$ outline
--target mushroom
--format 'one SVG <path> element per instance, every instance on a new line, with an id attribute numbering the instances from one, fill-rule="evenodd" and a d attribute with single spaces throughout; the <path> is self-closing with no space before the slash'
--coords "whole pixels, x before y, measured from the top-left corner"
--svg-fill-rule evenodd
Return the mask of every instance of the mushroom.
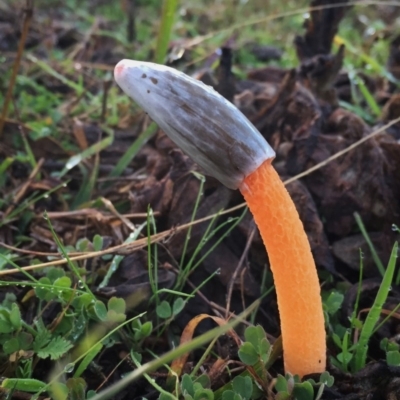
<path id="1" fill-rule="evenodd" d="M 240 190 L 244 197 L 258 227 L 268 253 L 275 284 L 280 317 L 285 371 L 301 377 L 308 374 L 324 372 L 326 365 L 326 342 L 324 320 L 318 276 L 307 237 L 294 204 L 272 164 L 275 153 L 265 139 L 241 112 L 212 88 L 172 68 L 147 62 L 123 60 L 116 65 L 114 72 L 115 80 L 125 93 L 139 104 L 170 138 L 188 155 L 202 167 L 206 173 L 215 177 L 228 187 Z"/>

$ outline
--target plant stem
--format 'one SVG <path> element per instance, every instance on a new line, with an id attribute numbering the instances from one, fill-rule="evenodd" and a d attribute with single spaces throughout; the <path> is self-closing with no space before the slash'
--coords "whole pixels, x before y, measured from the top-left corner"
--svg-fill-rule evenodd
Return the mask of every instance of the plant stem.
<path id="1" fill-rule="evenodd" d="M 247 177 L 240 189 L 253 215 L 267 250 L 276 288 L 281 324 L 285 371 L 301 377 L 307 374 L 322 372 L 326 369 L 326 344 L 324 319 L 319 282 L 315 265 L 307 237 L 295 206 L 276 171 L 271 164 L 271 160 L 267 160 L 254 172 Z"/>

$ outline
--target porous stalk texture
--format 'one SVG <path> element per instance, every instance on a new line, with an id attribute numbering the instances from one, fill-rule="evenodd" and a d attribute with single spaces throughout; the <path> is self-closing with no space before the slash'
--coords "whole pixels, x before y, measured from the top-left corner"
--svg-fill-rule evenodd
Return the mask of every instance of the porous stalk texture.
<path id="1" fill-rule="evenodd" d="M 285 371 L 302 376 L 307 374 L 323 372 L 326 367 L 326 343 L 324 321 L 319 282 L 315 265 L 308 240 L 298 213 L 292 200 L 270 160 L 267 160 L 255 171 L 246 178 L 240 189 L 253 215 L 267 249 L 276 288 L 281 325 L 284 354 L 284 361 Z"/>

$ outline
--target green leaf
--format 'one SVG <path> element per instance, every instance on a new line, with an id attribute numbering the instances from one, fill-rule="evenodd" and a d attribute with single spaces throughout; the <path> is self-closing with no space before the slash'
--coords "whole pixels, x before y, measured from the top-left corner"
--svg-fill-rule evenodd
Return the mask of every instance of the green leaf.
<path id="1" fill-rule="evenodd" d="M 275 400 L 287 400 L 292 399 L 291 395 L 289 393 L 285 392 L 280 392 L 275 396 Z"/>
<path id="2" fill-rule="evenodd" d="M 222 400 L 235 400 L 235 393 L 231 390 L 225 390 L 222 394 Z"/>
<path id="3" fill-rule="evenodd" d="M 124 299 L 115 297 L 111 297 L 113 298 L 110 298 L 107 305 L 109 310 L 112 310 L 120 314 L 125 314 L 126 312 L 126 304 Z"/>
<path id="4" fill-rule="evenodd" d="M 252 366 L 256 364 L 259 359 L 258 353 L 257 352 L 254 346 L 249 342 L 244 342 L 240 347 L 238 354 L 240 359 L 244 364 Z"/>
<path id="5" fill-rule="evenodd" d="M 84 293 L 76 297 L 75 295 L 75 297 L 72 302 L 72 305 L 75 309 L 80 310 L 87 308 L 92 302 L 93 301 L 93 297 L 88 293 Z"/>
<path id="6" fill-rule="evenodd" d="M 146 337 L 150 336 L 151 333 L 153 329 L 153 325 L 151 321 L 146 321 L 142 326 L 140 330 L 142 338 L 146 338 Z"/>
<path id="7" fill-rule="evenodd" d="M 95 344 L 92 348 L 86 355 L 81 362 L 78 367 L 75 371 L 73 377 L 75 378 L 80 377 L 82 373 L 86 370 L 88 366 L 102 349 L 103 347 L 102 343 L 100 342 L 96 344 Z"/>
<path id="8" fill-rule="evenodd" d="M 86 399 L 89 399 L 93 397 L 97 394 L 97 392 L 93 390 L 88 390 L 86 395 Z"/>
<path id="9" fill-rule="evenodd" d="M 337 358 L 342 364 L 346 364 L 346 365 L 350 362 L 353 357 L 353 354 L 348 352 L 341 352 L 337 354 Z"/>
<path id="10" fill-rule="evenodd" d="M 37 297 L 41 300 L 46 300 L 48 301 L 57 296 L 54 294 L 50 293 L 50 285 L 52 285 L 52 283 L 49 278 L 45 277 L 41 277 L 39 280 L 39 286 L 35 287 L 35 293 Z M 49 286 L 40 286 L 40 284 L 47 285 Z"/>
<path id="11" fill-rule="evenodd" d="M 21 328 L 22 324 L 21 315 L 18 305 L 15 303 L 13 303 L 11 307 L 10 317 L 10 321 L 13 326 L 15 330 L 19 330 Z"/>
<path id="12" fill-rule="evenodd" d="M 360 319 L 356 318 L 352 318 L 351 321 L 352 326 L 354 329 L 361 330 L 363 325 L 363 323 Z"/>
<path id="13" fill-rule="evenodd" d="M 246 341 L 251 343 L 257 350 L 260 341 L 264 338 L 266 337 L 265 330 L 264 332 L 263 328 L 259 325 L 255 326 L 250 326 L 246 328 L 244 335 Z"/>
<path id="14" fill-rule="evenodd" d="M 113 310 L 109 310 L 108 312 L 107 310 L 107 316 L 106 320 L 109 322 L 116 323 L 120 323 L 126 320 L 126 315 L 124 314 L 118 313 Z"/>
<path id="15" fill-rule="evenodd" d="M 5 321 L 4 319 L 0 318 L 0 333 L 10 333 L 14 331 L 14 329 L 12 325 L 11 325 L 9 321 Z"/>
<path id="16" fill-rule="evenodd" d="M 275 385 L 275 388 L 277 392 L 283 392 L 288 393 L 288 383 L 285 377 L 279 374 L 278 375 Z"/>
<path id="17" fill-rule="evenodd" d="M 314 398 L 314 390 L 310 382 L 306 381 L 301 383 L 296 383 L 294 386 L 292 394 L 296 400 L 313 400 Z"/>
<path id="18" fill-rule="evenodd" d="M 50 267 L 46 274 L 47 278 L 52 282 L 53 282 L 59 278 L 65 276 L 65 273 L 63 269 L 62 268 L 58 268 L 52 267 L 51 269 Z"/>
<path id="19" fill-rule="evenodd" d="M 140 319 L 135 319 L 131 322 L 131 326 L 132 330 L 137 331 L 141 329 L 142 325 L 142 324 Z"/>
<path id="20" fill-rule="evenodd" d="M 398 344 L 394 342 L 388 341 L 387 345 L 387 349 L 385 350 L 390 351 L 400 350 L 400 348 L 399 344 Z"/>
<path id="21" fill-rule="evenodd" d="M 332 291 L 327 298 L 324 303 L 324 307 L 327 312 L 332 315 L 336 313 L 340 308 L 342 304 L 344 299 L 344 295 L 341 293 L 337 291 Z"/>
<path id="22" fill-rule="evenodd" d="M 20 349 L 25 351 L 31 349 L 33 340 L 33 336 L 29 333 L 22 331 L 18 333 L 17 338 L 19 342 Z"/>
<path id="23" fill-rule="evenodd" d="M 62 337 L 59 336 L 53 339 L 43 348 L 37 352 L 38 357 L 44 359 L 48 357 L 53 360 L 56 360 L 63 356 L 63 355 L 74 346 L 71 343 Z"/>
<path id="24" fill-rule="evenodd" d="M 132 321 L 131 325 L 134 332 L 134 339 L 135 341 L 139 341 L 150 335 L 153 329 L 153 325 L 151 321 L 148 321 L 142 325 L 141 321 L 139 319 Z"/>
<path id="25" fill-rule="evenodd" d="M 17 352 L 19 349 L 20 351 L 20 344 L 18 339 L 14 337 L 5 342 L 3 345 L 3 350 L 5 354 L 11 354 Z"/>
<path id="26" fill-rule="evenodd" d="M 66 385 L 68 389 L 68 398 L 71 400 L 85 400 L 85 394 L 87 385 L 84 379 L 80 378 L 69 378 L 66 383 Z"/>
<path id="27" fill-rule="evenodd" d="M 182 377 L 181 382 L 181 390 L 184 395 L 187 393 L 188 394 L 191 396 L 195 395 L 194 394 L 194 390 L 192 378 L 188 374 L 184 374 Z"/>
<path id="28" fill-rule="evenodd" d="M 342 342 L 339 335 L 336 333 L 332 333 L 331 337 L 334 342 L 335 343 L 337 347 L 341 349 L 342 347 Z"/>
<path id="29" fill-rule="evenodd" d="M 204 388 L 208 388 L 211 386 L 211 382 L 209 376 L 205 374 L 198 376 L 194 381 L 195 384 L 199 384 Z"/>
<path id="30" fill-rule="evenodd" d="M 320 376 L 319 382 L 322 384 L 323 384 L 328 387 L 332 387 L 334 383 L 334 377 L 330 375 L 328 371 L 324 371 Z"/>
<path id="31" fill-rule="evenodd" d="M 255 326 L 251 326 L 246 329 L 244 334 L 246 341 L 251 343 L 255 348 L 260 359 L 265 363 L 267 362 L 271 348 L 270 344 L 266 338 L 266 334 L 263 328 L 259 325 Z"/>
<path id="32" fill-rule="evenodd" d="M 34 341 L 33 345 L 33 349 L 36 353 L 39 351 L 49 343 L 51 339 L 51 332 L 44 328 L 39 328 L 38 326 L 38 333 L 35 338 Z"/>
<path id="33" fill-rule="evenodd" d="M 250 399 L 253 391 L 253 386 L 251 378 L 248 376 L 238 376 L 233 379 L 232 383 L 233 391 L 238 394 L 244 399 Z"/>
<path id="34" fill-rule="evenodd" d="M 93 243 L 94 251 L 101 251 L 103 247 L 103 237 L 97 234 L 93 237 Z"/>
<path id="35" fill-rule="evenodd" d="M 159 317 L 165 319 L 170 318 L 172 315 L 172 310 L 170 305 L 167 301 L 163 300 L 156 308 L 156 312 Z"/>
<path id="36" fill-rule="evenodd" d="M 178 297 L 174 302 L 173 305 L 173 309 L 172 311 L 173 315 L 178 315 L 183 309 L 186 303 L 182 298 Z"/>
<path id="37" fill-rule="evenodd" d="M 51 385 L 50 389 L 51 397 L 52 399 L 63 400 L 67 400 L 68 396 L 68 390 L 67 386 L 63 383 L 59 382 L 53 382 Z"/>
<path id="38" fill-rule="evenodd" d="M 90 241 L 86 238 L 80 238 L 76 243 L 76 249 L 81 252 L 91 251 L 92 250 Z"/>
<path id="39" fill-rule="evenodd" d="M 99 300 L 96 300 L 93 310 L 94 310 L 95 314 L 101 321 L 105 321 L 107 318 L 107 309 L 103 302 Z"/>
<path id="40" fill-rule="evenodd" d="M 388 351 L 386 354 L 386 360 L 388 365 L 391 366 L 396 366 L 396 367 L 400 366 L 400 352 L 397 350 L 393 350 L 395 351 Z"/>
<path id="41" fill-rule="evenodd" d="M 9 309 L 13 303 L 17 301 L 15 294 L 11 293 L 5 293 L 4 300 L 3 298 L 2 304 L 5 308 Z M 2 269 L 2 266 L 1 261 L 3 260 L 0 256 L 0 269 Z"/>
<path id="42" fill-rule="evenodd" d="M 61 288 L 71 288 L 71 285 L 72 283 L 70 278 L 66 276 L 63 276 L 58 278 L 54 281 L 53 285 L 58 287 L 57 290 L 61 290 Z"/>
<path id="43" fill-rule="evenodd" d="M 198 390 L 196 391 L 193 397 L 194 400 L 213 400 L 214 398 L 214 394 L 212 390 L 210 389 L 206 389 L 202 388 L 204 389 Z"/>
<path id="44" fill-rule="evenodd" d="M 35 379 L 21 379 L 7 378 L 2 382 L 1 387 L 2 387 L 7 389 L 16 390 L 27 392 L 34 392 L 32 393 L 38 392 L 45 388 L 46 384 L 46 383 L 43 382 Z"/>
<path id="45" fill-rule="evenodd" d="M 263 338 L 260 343 L 259 346 L 259 353 L 260 357 L 264 364 L 268 361 L 270 354 L 272 350 L 271 345 L 268 340 L 267 338 Z"/>

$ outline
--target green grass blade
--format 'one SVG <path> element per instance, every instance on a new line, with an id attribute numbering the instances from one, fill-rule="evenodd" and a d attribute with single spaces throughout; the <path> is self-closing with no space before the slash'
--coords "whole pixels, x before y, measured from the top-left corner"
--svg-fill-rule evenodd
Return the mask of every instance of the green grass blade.
<path id="1" fill-rule="evenodd" d="M 156 47 L 155 54 L 155 62 L 160 64 L 164 64 L 167 53 L 172 29 L 175 15 L 178 3 L 178 0 L 163 0 L 162 14 L 160 28 L 158 34 Z"/>
<path id="2" fill-rule="evenodd" d="M 147 363 L 136 369 L 130 373 L 113 385 L 91 398 L 91 400 L 105 400 L 110 398 L 127 386 L 141 377 L 146 373 L 149 373 L 157 369 L 188 352 L 189 352 L 213 340 L 216 336 L 221 335 L 233 328 L 241 322 L 259 305 L 259 301 L 257 300 L 248 307 L 244 312 L 239 315 L 237 319 L 233 319 L 224 326 L 220 326 L 209 331 L 202 335 L 197 337 L 189 342 L 183 344 L 161 356 L 161 357 Z"/>
<path id="3" fill-rule="evenodd" d="M 30 145 L 25 135 L 22 135 L 22 139 L 24 146 L 25 151 L 27 156 L 27 158 L 33 170 L 34 169 L 35 169 L 37 165 L 37 163 L 34 155 Z"/>
<path id="4" fill-rule="evenodd" d="M 193 172 L 192 172 L 200 181 L 199 191 L 198 192 L 192 214 L 190 222 L 193 222 L 195 219 L 199 204 L 200 204 L 200 200 L 203 194 L 203 190 L 205 181 L 205 177 L 203 175 Z M 192 224 L 188 229 L 185 238 L 184 246 L 183 248 L 182 255 L 179 266 L 179 269 L 182 270 L 183 268 L 184 263 L 187 250 L 187 247 L 190 240 L 192 228 Z"/>
<path id="5" fill-rule="evenodd" d="M 126 257 L 122 255 L 115 255 L 112 260 L 110 266 L 107 271 L 107 272 L 102 281 L 99 285 L 98 288 L 102 288 L 107 286 L 112 276 L 117 270 L 121 261 Z M 134 232 L 132 232 L 124 242 L 124 244 L 132 243 L 133 242 L 137 240 L 143 229 L 147 224 L 147 222 L 143 222 Z"/>
<path id="6" fill-rule="evenodd" d="M 70 170 L 81 163 L 82 161 L 95 155 L 99 153 L 108 147 L 112 144 L 114 138 L 112 134 L 109 136 L 92 145 L 86 149 L 79 153 L 72 156 L 66 163 L 65 167 L 60 173 L 58 177 L 60 178 L 66 174 Z"/>
<path id="7" fill-rule="evenodd" d="M 384 65 L 382 65 L 372 57 L 365 52 L 358 48 L 352 45 L 351 41 L 346 39 L 341 36 L 336 36 L 335 41 L 339 44 L 345 44 L 346 50 L 356 55 L 364 62 L 372 67 L 372 71 L 384 77 L 390 81 L 397 84 L 398 82 L 396 78 L 390 73 L 389 73 Z"/>
<path id="8" fill-rule="evenodd" d="M 351 317 L 351 321 L 352 325 L 354 325 L 357 315 L 359 308 L 359 303 L 361 294 L 363 271 L 364 268 L 363 263 L 362 253 L 360 249 L 360 263 L 359 278 L 357 292 L 356 298 L 353 311 Z"/>
<path id="9" fill-rule="evenodd" d="M 199 246 L 199 251 L 194 255 L 198 255 L 197 254 L 204 245 L 206 241 L 214 236 L 223 228 L 227 225 L 231 224 L 227 230 L 221 234 L 215 242 L 202 256 L 192 267 L 193 270 L 202 264 L 202 263 L 208 256 L 232 231 L 242 220 L 247 212 L 247 208 L 245 208 L 240 216 L 232 219 L 229 219 L 223 223 L 213 230 L 209 236 L 206 232 L 205 237 L 202 242 Z"/>
<path id="10" fill-rule="evenodd" d="M 94 168 L 90 176 L 87 169 L 83 165 L 79 165 L 81 171 L 82 177 L 80 187 L 77 193 L 73 198 L 71 204 L 71 209 L 74 210 L 84 203 L 88 202 L 90 200 L 90 196 L 92 192 L 93 188 L 91 185 L 91 180 L 92 182 L 91 176 L 93 176 L 95 170 Z"/>
<path id="11" fill-rule="evenodd" d="M 68 266 L 72 269 L 71 270 L 75 275 L 81 283 L 86 292 L 86 293 L 90 294 L 93 299 L 96 299 L 94 295 L 88 286 L 85 280 L 81 275 L 78 269 L 75 265 L 73 261 L 71 261 L 69 256 L 65 248 L 54 230 L 54 229 L 46 211 L 44 213 L 44 217 L 47 223 L 52 235 L 54 240 L 63 256 L 67 261 Z"/>
<path id="12" fill-rule="evenodd" d="M 138 153 L 145 143 L 155 134 L 157 130 L 157 126 L 155 123 L 151 123 L 147 129 L 141 133 L 128 149 L 125 153 L 120 159 L 116 166 L 113 168 L 109 174 L 109 177 L 116 177 L 120 176 L 130 163 L 132 160 Z"/>
<path id="13" fill-rule="evenodd" d="M 385 269 L 383 264 L 379 257 L 371 240 L 367 232 L 360 216 L 359 213 L 354 213 L 354 216 L 358 226 L 364 238 L 365 239 L 370 250 L 372 255 L 372 257 L 382 277 L 383 277 L 385 273 Z"/>
<path id="14" fill-rule="evenodd" d="M 9 257 L 6 257 L 8 256 L 1 253 L 0 254 L 0 260 L 1 258 L 4 262 L 4 265 L 8 264 L 12 265 L 15 269 L 19 269 L 21 273 L 25 275 L 28 279 L 32 281 L 32 282 L 39 283 L 39 281 L 32 275 L 27 271 L 22 268 L 18 265 Z M 1 281 L 0 282 L 0 286 L 9 285 L 9 284 L 6 280 L 5 282 Z M 29 283 L 24 282 L 23 284 L 27 285 Z"/>
<path id="15" fill-rule="evenodd" d="M 366 362 L 368 347 L 368 342 L 373 332 L 375 326 L 380 316 L 384 304 L 389 293 L 391 287 L 396 264 L 398 252 L 398 244 L 397 241 L 394 245 L 386 271 L 374 302 L 368 314 L 361 331 L 359 341 L 356 346 L 355 365 L 356 372 L 365 366 Z"/>
<path id="16" fill-rule="evenodd" d="M 7 217 L 2 220 L 0 220 L 0 227 L 1 227 L 6 224 L 20 213 L 21 213 L 26 209 L 33 205 L 38 201 L 49 196 L 51 193 L 55 192 L 61 188 L 64 187 L 65 183 L 61 183 L 61 184 L 45 192 L 41 193 L 38 196 L 35 192 L 17 206 Z"/>
<path id="17" fill-rule="evenodd" d="M 381 115 L 381 109 L 366 85 L 363 79 L 357 75 L 355 78 L 355 82 L 359 89 L 366 102 L 373 114 L 377 117 Z"/>
<path id="18" fill-rule="evenodd" d="M 150 385 L 161 394 L 163 394 L 164 398 L 169 398 L 175 400 L 178 398 L 164 389 L 164 388 L 157 384 L 155 380 L 146 373 L 143 375 Z M 135 356 L 135 352 L 131 350 L 130 354 L 132 360 L 136 367 L 136 368 L 140 368 L 141 366 L 140 362 L 138 360 Z"/>
<path id="19" fill-rule="evenodd" d="M 147 312 L 143 312 L 123 322 L 111 330 L 106 324 L 100 324 L 82 339 L 81 342 L 75 350 L 73 356 L 73 360 L 70 364 L 73 368 L 78 363 L 85 359 L 87 355 L 95 351 L 94 349 L 103 341 L 110 337 L 122 328 L 133 322 L 134 320 L 142 318 Z M 51 371 L 50 378 L 50 382 L 46 384 L 46 386 L 36 392 L 34 396 L 39 396 L 43 392 L 48 390 L 60 381 L 60 379 L 64 374 L 64 369 L 67 364 L 60 363 Z"/>
<path id="20" fill-rule="evenodd" d="M 7 169 L 11 166 L 14 161 L 14 158 L 10 157 L 6 157 L 0 164 L 0 187 L 2 187 L 5 185 L 6 179 L 7 177 L 5 173 Z"/>
<path id="21" fill-rule="evenodd" d="M 25 379 L 11 378 L 7 378 L 1 383 L 1 387 L 5 389 L 17 390 L 25 392 L 36 392 L 42 390 L 46 385 L 45 383 L 36 379 Z"/>
<path id="22" fill-rule="evenodd" d="M 395 307 L 391 310 L 391 311 L 381 322 L 381 323 L 376 326 L 373 333 L 377 332 L 387 321 L 393 317 L 393 316 L 397 311 L 400 307 L 400 303 Z"/>
<path id="23" fill-rule="evenodd" d="M 371 124 L 375 122 L 375 118 L 373 117 L 361 107 L 357 105 L 351 104 L 345 101 L 341 100 L 339 100 L 339 105 L 346 110 L 350 111 L 357 115 L 368 123 L 372 123 Z"/>
<path id="24" fill-rule="evenodd" d="M 32 62 L 42 69 L 43 71 L 57 79 L 67 86 L 76 91 L 78 96 L 82 94 L 85 88 L 80 84 L 74 82 L 64 76 L 51 67 L 46 61 L 41 60 L 29 53 L 28 52 L 25 56 Z M 90 92 L 86 92 L 88 97 L 93 98 L 93 96 Z"/>
<path id="25" fill-rule="evenodd" d="M 97 355 L 102 349 L 103 345 L 100 341 L 93 346 L 85 356 L 74 373 L 74 378 L 80 377 L 82 374 Z"/>
<path id="26" fill-rule="evenodd" d="M 153 295 L 151 299 L 155 298 L 156 307 L 160 303 L 159 299 L 158 286 L 158 252 L 157 243 L 154 243 L 152 248 L 151 234 L 152 236 L 151 229 L 153 230 L 153 234 L 157 234 L 157 229 L 155 220 L 153 212 L 149 204 L 148 206 L 147 217 L 147 239 L 148 241 L 147 246 L 148 270 L 149 280 Z"/>

